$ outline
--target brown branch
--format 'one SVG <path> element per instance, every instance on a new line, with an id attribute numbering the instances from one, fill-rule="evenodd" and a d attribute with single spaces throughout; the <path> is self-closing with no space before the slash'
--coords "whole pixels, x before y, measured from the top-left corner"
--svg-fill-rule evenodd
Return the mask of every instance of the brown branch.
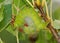
<path id="1" fill-rule="evenodd" d="M 57 32 L 53 26 L 52 27 L 51 22 L 47 25 L 47 29 L 48 27 L 49 29 L 53 35 L 56 39 L 58 43 L 60 43 L 60 38 Z M 35 2 L 37 8 L 38 8 L 41 14 L 41 16 L 45 22 L 46 22 L 50 21 L 49 18 L 48 19 L 45 13 L 44 14 L 43 7 L 42 6 L 38 6 Z"/>

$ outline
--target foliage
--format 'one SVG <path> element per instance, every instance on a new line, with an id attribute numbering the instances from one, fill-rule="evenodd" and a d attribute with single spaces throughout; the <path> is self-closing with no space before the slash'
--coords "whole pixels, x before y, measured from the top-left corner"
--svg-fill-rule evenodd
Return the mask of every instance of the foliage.
<path id="1" fill-rule="evenodd" d="M 30 43 L 29 36 L 30 35 L 34 34 L 38 34 L 38 41 L 37 39 L 36 43 L 57 43 L 56 39 L 54 38 L 50 31 L 46 28 L 48 24 L 48 22 L 45 22 L 41 17 L 39 14 L 39 10 L 34 8 L 33 9 L 32 0 L 27 1 L 29 0 L 0 0 L 0 42 L 3 43 Z M 53 18 L 52 17 L 53 23 L 53 27 L 57 29 L 58 31 L 60 28 L 60 17 L 59 16 L 60 12 L 58 11 L 60 11 L 60 7 L 58 8 L 56 8 L 58 9 L 54 11 L 52 16 Z M 48 8 L 50 4 L 50 2 L 52 0 L 46 0 L 47 4 Z M 45 4 L 43 7 L 45 12 L 46 12 L 45 9 L 46 11 Z M 39 0 L 41 3 L 42 6 L 42 0 Z"/>

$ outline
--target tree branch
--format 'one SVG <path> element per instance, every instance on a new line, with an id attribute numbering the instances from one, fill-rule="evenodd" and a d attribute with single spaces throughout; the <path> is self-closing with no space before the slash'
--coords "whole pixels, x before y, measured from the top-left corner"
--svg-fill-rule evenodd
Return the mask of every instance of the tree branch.
<path id="1" fill-rule="evenodd" d="M 47 25 L 47 29 L 48 27 L 49 29 L 53 35 L 56 39 L 58 43 L 60 43 L 60 38 L 56 30 L 55 29 L 51 24 L 51 22 Z M 41 16 L 45 22 L 51 21 L 50 20 L 46 15 L 43 10 L 43 7 L 40 5 L 39 7 L 35 2 L 36 7 L 38 8 L 40 13 L 41 13 Z"/>

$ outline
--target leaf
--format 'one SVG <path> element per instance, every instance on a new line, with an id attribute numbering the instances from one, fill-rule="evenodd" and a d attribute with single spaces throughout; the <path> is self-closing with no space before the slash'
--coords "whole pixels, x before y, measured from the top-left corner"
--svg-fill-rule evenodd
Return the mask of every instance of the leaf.
<path id="1" fill-rule="evenodd" d="M 49 41 L 48 39 L 48 43 L 58 43 L 56 39 L 55 40 L 54 35 Z"/>
<path id="2" fill-rule="evenodd" d="M 5 30 L 4 29 L 1 33 L 0 31 L 0 35 L 1 41 L 2 39 L 4 43 L 16 43 L 16 37 L 12 35 L 12 34 Z"/>
<path id="3" fill-rule="evenodd" d="M 45 31 L 44 30 L 40 30 L 38 40 L 37 39 L 36 43 L 47 43 L 47 41 L 45 35 Z"/>
<path id="4" fill-rule="evenodd" d="M 60 20 L 54 20 L 53 25 L 55 29 L 60 29 Z"/>
<path id="5" fill-rule="evenodd" d="M 0 43 L 4 43 L 3 42 L 0 37 Z"/>
<path id="6" fill-rule="evenodd" d="M 19 42 L 22 43 L 30 43 L 29 38 L 27 37 L 30 37 L 26 34 L 19 32 L 18 37 L 19 35 Z"/>
<path id="7" fill-rule="evenodd" d="M 30 6 L 27 2 L 26 0 L 14 0 L 14 4 L 19 8 L 21 9 L 25 7 L 26 6 Z M 30 1 L 32 0 L 28 0 Z"/>
<path id="8" fill-rule="evenodd" d="M 0 23 L 3 19 L 3 9 L 4 9 L 3 5 L 0 5 L 1 9 L 0 7 Z"/>
<path id="9" fill-rule="evenodd" d="M 51 31 L 50 33 L 48 30 L 45 30 L 45 34 L 46 40 L 50 40 L 52 37 Z"/>
<path id="10" fill-rule="evenodd" d="M 12 0 L 5 0 L 3 4 L 5 5 L 12 4 Z"/>
<path id="11" fill-rule="evenodd" d="M 8 5 L 4 5 L 4 7 L 3 14 L 4 18 L 0 23 L 0 32 L 10 23 L 12 15 L 12 4 L 6 4 Z"/>
<path id="12" fill-rule="evenodd" d="M 53 13 L 53 19 L 56 20 L 54 19 L 59 20 L 60 20 L 60 7 L 56 9 Z"/>
<path id="13" fill-rule="evenodd" d="M 49 43 L 49 39 L 50 41 L 52 37 L 52 34 L 47 30 L 41 29 L 39 33 L 38 40 L 37 39 L 36 43 Z M 52 40 L 51 42 L 53 42 Z"/>
<path id="14" fill-rule="evenodd" d="M 6 29 L 8 32 L 15 36 L 16 35 L 16 31 L 14 30 L 15 28 L 11 25 L 9 24 Z"/>
<path id="15" fill-rule="evenodd" d="M 0 0 L 0 3 L 4 1 L 6 0 Z"/>

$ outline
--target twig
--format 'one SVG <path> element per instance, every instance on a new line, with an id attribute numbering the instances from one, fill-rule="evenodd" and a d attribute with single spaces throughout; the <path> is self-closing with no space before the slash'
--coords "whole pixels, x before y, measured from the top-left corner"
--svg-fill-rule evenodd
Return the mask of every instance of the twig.
<path id="1" fill-rule="evenodd" d="M 16 37 L 17 43 L 19 43 L 18 32 L 18 27 L 16 30 Z"/>
<path id="2" fill-rule="evenodd" d="M 49 15 L 48 8 L 46 0 L 45 0 L 45 4 L 47 16 L 49 19 Z"/>
<path id="3" fill-rule="evenodd" d="M 26 0 L 31 7 L 33 8 L 34 7 L 30 1 L 28 0 Z"/>
<path id="4" fill-rule="evenodd" d="M 53 26 L 51 25 L 51 21 L 47 26 L 48 29 L 49 27 L 49 29 L 53 35 L 56 39 L 58 43 L 60 43 L 60 38 L 57 32 Z M 43 7 L 41 5 L 39 6 L 35 3 L 36 6 L 39 10 L 41 14 L 41 16 L 46 23 L 47 21 L 48 23 L 49 19 L 46 15 L 43 10 Z"/>
<path id="5" fill-rule="evenodd" d="M 52 13 L 52 0 L 50 2 L 50 12 L 51 24 L 53 25 Z"/>
<path id="6" fill-rule="evenodd" d="M 0 43 L 4 43 L 3 42 L 0 37 Z"/>
<path id="7" fill-rule="evenodd" d="M 16 30 L 16 35 L 17 43 L 19 43 L 18 31 L 18 27 Z M 17 16 L 19 14 L 19 10 L 21 10 L 15 6 L 17 10 Z M 20 0 L 18 3 L 19 4 Z M 17 6 L 19 7 L 19 5 Z"/>
<path id="8" fill-rule="evenodd" d="M 18 13 L 20 11 L 19 7 L 17 7 L 14 3 L 13 6 L 17 11 Z"/>

